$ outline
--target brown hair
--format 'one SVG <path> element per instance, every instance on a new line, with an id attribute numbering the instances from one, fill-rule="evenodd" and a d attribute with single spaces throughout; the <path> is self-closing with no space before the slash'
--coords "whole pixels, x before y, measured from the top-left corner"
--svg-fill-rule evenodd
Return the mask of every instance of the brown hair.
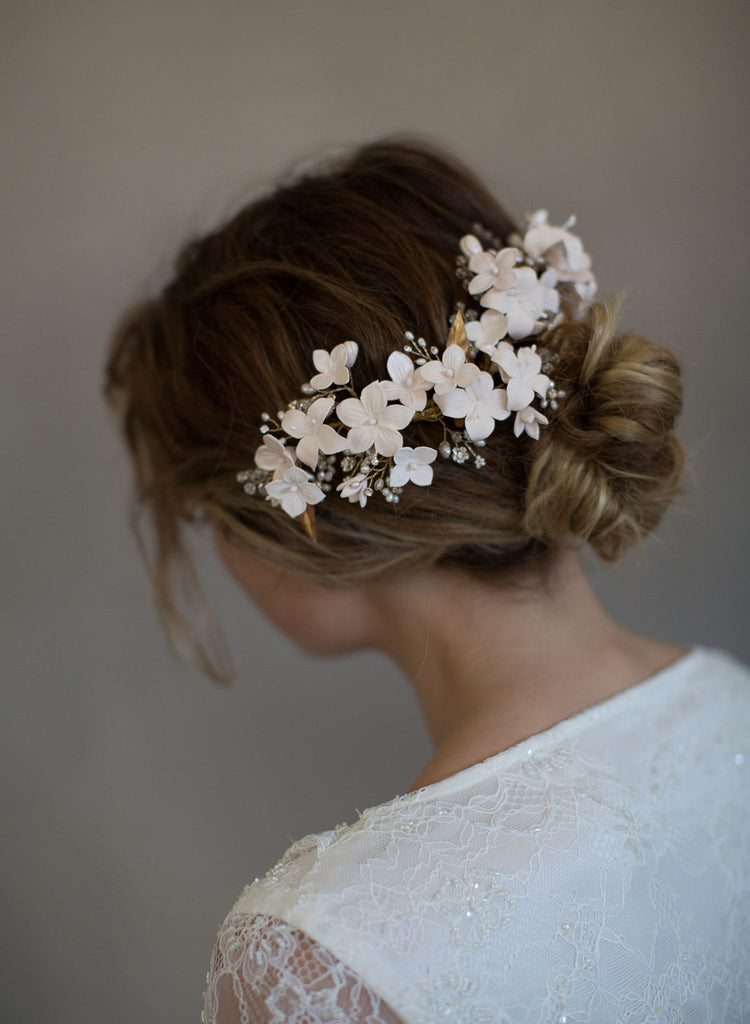
<path id="1" fill-rule="evenodd" d="M 481 183 L 452 158 L 420 143 L 386 141 L 364 147 L 345 160 L 282 187 L 246 207 L 217 231 L 188 245 L 178 259 L 174 277 L 159 296 L 127 313 L 119 327 L 107 368 L 106 396 L 119 411 L 135 468 L 138 502 L 152 514 L 156 544 L 150 564 L 159 604 L 172 628 L 184 631 L 170 580 L 170 568 L 185 561 L 181 524 L 203 508 L 241 544 L 288 571 L 338 585 L 373 576 L 388 568 L 438 564 L 490 570 L 533 561 L 571 534 L 588 541 L 601 558 L 612 560 L 657 524 L 677 490 L 682 452 L 671 430 L 681 405 L 680 369 L 671 353 L 636 335 L 615 333 L 616 307 L 595 306 L 587 322 L 566 319 L 545 338 L 545 347 L 556 354 L 555 383 L 567 393 L 537 442 L 499 427 L 486 444 L 487 466 L 479 472 L 441 459 L 429 488 L 407 487 L 398 507 L 372 499 L 364 509 L 333 494 L 315 508 L 321 540 L 315 545 L 293 519 L 239 487 L 235 474 L 252 466 L 262 412 L 285 408 L 312 371 L 311 352 L 353 338 L 361 351 L 352 373 L 356 388 L 383 376 L 388 354 L 402 347 L 405 329 L 443 347 L 450 315 L 468 295 L 454 273 L 459 239 L 478 223 L 503 240 L 515 225 Z M 435 425 L 423 420 L 409 426 L 409 444 L 436 446 Z M 211 660 L 197 652 L 204 668 L 211 671 Z"/>

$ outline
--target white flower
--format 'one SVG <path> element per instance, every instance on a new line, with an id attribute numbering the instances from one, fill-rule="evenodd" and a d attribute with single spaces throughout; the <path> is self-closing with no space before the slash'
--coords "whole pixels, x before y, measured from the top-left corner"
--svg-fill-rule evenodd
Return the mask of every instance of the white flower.
<path id="1" fill-rule="evenodd" d="M 513 286 L 512 269 L 520 256 L 519 250 L 512 248 L 501 249 L 497 254 L 490 251 L 484 251 L 480 242 L 474 235 L 463 236 L 460 242 L 460 247 L 469 260 L 469 268 L 475 275 L 467 289 L 473 295 L 478 295 L 491 288 L 502 289 Z"/>
<path id="2" fill-rule="evenodd" d="M 393 456 L 394 466 L 390 474 L 389 484 L 393 487 L 400 487 L 410 482 L 420 486 L 429 486 L 433 479 L 433 472 L 431 464 L 437 456 L 437 450 L 422 445 L 416 449 L 406 446 L 397 451 Z"/>
<path id="3" fill-rule="evenodd" d="M 299 466 L 294 466 L 286 470 L 282 478 L 271 482 L 266 485 L 266 492 L 270 498 L 280 502 L 282 508 L 291 518 L 296 518 L 304 513 L 308 505 L 312 505 L 322 501 L 325 496 L 321 488 L 308 480 L 308 473 Z"/>
<path id="4" fill-rule="evenodd" d="M 387 368 L 391 381 L 380 381 L 388 400 L 398 400 L 406 407 L 416 411 L 424 409 L 427 401 L 427 389 L 431 387 L 423 378 L 420 369 L 415 368 L 413 362 L 404 352 L 395 351 L 388 357 Z"/>
<path id="5" fill-rule="evenodd" d="M 335 432 L 331 426 L 324 423 L 334 404 L 334 398 L 320 398 L 311 403 L 306 413 L 294 408 L 286 412 L 281 423 L 282 429 L 292 437 L 301 439 L 296 448 L 296 455 L 299 460 L 314 469 L 317 465 L 319 450 L 328 455 L 343 451 L 347 446 L 345 439 Z"/>
<path id="6" fill-rule="evenodd" d="M 508 320 L 505 315 L 494 310 L 486 310 L 478 320 L 466 322 L 465 329 L 467 338 L 480 350 L 494 357 L 495 345 L 507 335 Z"/>
<path id="7" fill-rule="evenodd" d="M 350 427 L 346 447 L 354 454 L 363 452 L 373 446 L 380 455 L 391 456 L 402 446 L 402 438 L 398 431 L 404 429 L 413 418 L 414 411 L 399 404 L 388 406 L 385 392 L 381 383 L 376 381 L 371 383 L 364 388 L 359 399 L 352 398 L 346 399 L 338 405 L 337 410 L 341 422 Z"/>
<path id="8" fill-rule="evenodd" d="M 477 366 L 465 362 L 465 354 L 461 346 L 452 344 L 446 347 L 440 360 L 429 362 L 420 368 L 422 376 L 425 380 L 434 385 L 435 395 L 444 395 L 452 391 L 457 387 L 466 387 L 476 380 L 480 372 Z"/>
<path id="9" fill-rule="evenodd" d="M 517 352 L 506 342 L 501 342 L 497 347 L 494 359 L 500 368 L 503 379 L 507 384 L 508 409 L 512 411 L 524 410 L 534 399 L 535 392 L 543 399 L 551 383 L 550 378 L 541 373 L 541 359 L 534 346 L 519 348 Z"/>
<path id="10" fill-rule="evenodd" d="M 539 439 L 539 424 L 545 425 L 549 422 L 547 418 L 532 406 L 529 406 L 516 412 L 514 424 L 514 433 L 517 438 L 525 431 L 528 435 L 534 439 Z"/>
<path id="11" fill-rule="evenodd" d="M 365 507 L 368 499 L 367 490 L 367 475 L 360 473 L 345 479 L 336 488 L 341 494 L 341 498 L 346 498 L 353 503 L 358 501 L 361 507 Z"/>
<path id="12" fill-rule="evenodd" d="M 504 420 L 511 414 L 507 406 L 507 395 L 504 389 L 494 388 L 494 381 L 489 373 L 481 372 L 475 381 L 465 389 L 457 389 L 445 395 L 437 395 L 435 401 L 443 413 L 455 419 L 464 419 L 466 435 L 473 441 L 484 439 L 490 436 L 494 428 L 494 420 Z"/>
<path id="13" fill-rule="evenodd" d="M 529 219 L 530 226 L 524 238 L 524 249 L 533 258 L 541 258 L 557 272 L 558 280 L 573 282 L 580 297 L 586 300 L 593 298 L 596 288 L 596 282 L 591 270 L 591 259 L 584 250 L 581 240 L 566 229 L 575 223 L 575 218 L 570 218 L 564 227 L 555 227 L 548 224 L 548 211 L 539 209 Z"/>
<path id="14" fill-rule="evenodd" d="M 354 363 L 358 354 L 358 344 L 352 340 L 334 346 L 330 353 L 322 349 L 314 350 L 312 356 L 314 364 L 319 373 L 311 378 L 310 385 L 317 390 L 323 390 L 334 384 L 341 386 L 347 383 L 350 377 L 349 369 Z"/>
<path id="15" fill-rule="evenodd" d="M 255 452 L 255 463 L 258 468 L 274 474 L 274 479 L 280 479 L 286 470 L 294 465 L 294 460 L 285 445 L 285 441 L 280 441 L 268 433 L 263 439 L 263 443 Z"/>
<path id="16" fill-rule="evenodd" d="M 515 286 L 501 291 L 493 289 L 481 297 L 481 304 L 508 315 L 508 334 L 515 340 L 520 340 L 533 334 L 541 327 L 538 322 L 548 312 L 557 312 L 559 305 L 559 295 L 555 288 L 557 277 L 555 270 L 549 267 L 538 279 L 532 268 L 522 267 L 515 271 Z"/>

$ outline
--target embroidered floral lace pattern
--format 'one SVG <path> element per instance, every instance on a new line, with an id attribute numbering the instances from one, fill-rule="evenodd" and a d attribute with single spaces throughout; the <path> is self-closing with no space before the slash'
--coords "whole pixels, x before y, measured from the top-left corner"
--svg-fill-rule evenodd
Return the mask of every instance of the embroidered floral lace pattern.
<path id="1" fill-rule="evenodd" d="M 245 890 L 220 930 L 209 977 L 204 1020 L 209 1024 L 362 1022 L 366 1024 L 427 1024 L 447 1020 L 470 1024 L 657 1024 L 750 1021 L 750 673 L 721 654 L 697 650 L 648 681 L 442 782 L 364 812 L 357 823 L 300 840 L 268 875 Z"/>
<path id="2" fill-rule="evenodd" d="M 400 1024 L 399 1020 L 361 979 L 327 950 L 298 930 L 284 923 L 261 914 L 250 917 L 239 914 L 227 919 L 214 952 L 203 1020 L 218 1024 L 352 1024 Z"/>

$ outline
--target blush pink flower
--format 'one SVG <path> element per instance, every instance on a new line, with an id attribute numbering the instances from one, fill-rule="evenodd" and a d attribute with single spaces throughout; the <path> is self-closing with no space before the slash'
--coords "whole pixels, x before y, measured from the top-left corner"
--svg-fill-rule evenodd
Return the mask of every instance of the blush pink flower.
<path id="1" fill-rule="evenodd" d="M 457 387 L 466 387 L 476 380 L 480 372 L 478 367 L 471 363 L 466 363 L 465 354 L 460 345 L 452 344 L 446 347 L 440 360 L 435 360 L 427 363 L 420 368 L 422 376 L 425 380 L 434 386 L 435 395 L 444 395 L 452 391 Z"/>
<path id="2" fill-rule="evenodd" d="M 392 456 L 402 445 L 400 430 L 404 429 L 413 418 L 414 412 L 400 404 L 388 405 L 386 395 L 382 384 L 376 381 L 363 388 L 360 399 L 350 398 L 344 400 L 337 407 L 338 416 L 342 423 L 351 428 L 348 433 L 346 447 L 354 454 L 363 452 L 372 447 L 382 456 Z"/>
<path id="3" fill-rule="evenodd" d="M 282 428 L 289 436 L 299 439 L 296 449 L 297 459 L 314 469 L 317 465 L 319 451 L 329 455 L 343 451 L 346 447 L 346 440 L 338 434 L 331 426 L 324 423 L 334 404 L 334 398 L 319 398 L 311 403 L 306 413 L 298 409 L 292 409 L 286 412 L 281 423 Z"/>
<path id="4" fill-rule="evenodd" d="M 436 403 L 444 414 L 455 419 L 464 419 L 464 428 L 469 438 L 474 441 L 484 439 L 490 436 L 494 430 L 495 420 L 506 420 L 510 414 L 507 403 L 507 394 L 503 388 L 495 388 L 492 376 L 485 372 L 480 372 L 476 380 L 465 389 L 458 388 L 445 395 L 437 395 L 435 399 Z"/>

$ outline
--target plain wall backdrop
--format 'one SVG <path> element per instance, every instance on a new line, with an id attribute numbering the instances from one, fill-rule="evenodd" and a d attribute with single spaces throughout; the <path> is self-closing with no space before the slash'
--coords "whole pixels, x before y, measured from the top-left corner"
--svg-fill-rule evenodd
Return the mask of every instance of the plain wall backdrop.
<path id="1" fill-rule="evenodd" d="M 178 244 L 230 212 L 300 160 L 392 132 L 416 132 L 455 151 L 482 175 L 515 216 L 545 205 L 556 223 L 575 213 L 603 293 L 627 288 L 626 323 L 675 348 L 684 362 L 688 398 L 681 430 L 692 459 L 686 494 L 645 548 L 616 570 L 594 570 L 596 586 L 608 607 L 631 627 L 681 642 L 720 646 L 750 660 L 746 563 L 749 441 L 747 316 L 748 6 L 743 0 L 560 0 L 531 3 L 476 0 L 345 0 L 24 2 L 2 4 L 3 284 L 2 398 L 3 562 L 2 864 L 0 1020 L 7 1022 L 196 1021 L 214 932 L 241 889 L 305 832 L 326 829 L 407 788 L 428 757 L 428 741 L 408 685 L 389 664 L 371 654 L 322 663 L 296 652 L 259 617 L 201 546 L 206 586 L 235 654 L 239 683 L 224 691 L 177 663 L 162 638 L 128 524 L 129 468 L 99 394 L 107 341 L 119 311 L 162 281 Z"/>

